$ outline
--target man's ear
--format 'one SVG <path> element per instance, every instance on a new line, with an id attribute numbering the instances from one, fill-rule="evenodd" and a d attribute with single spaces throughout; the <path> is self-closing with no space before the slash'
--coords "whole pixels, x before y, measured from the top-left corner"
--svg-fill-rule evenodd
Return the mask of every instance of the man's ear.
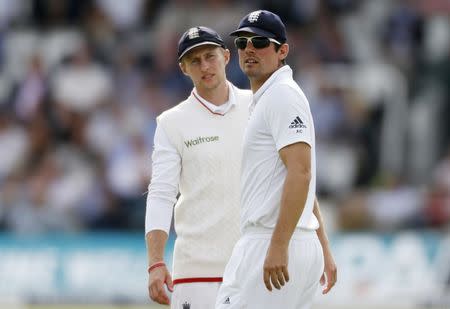
<path id="1" fill-rule="evenodd" d="M 180 70 L 181 70 L 184 75 L 188 76 L 188 74 L 186 70 L 186 65 L 184 61 L 182 59 L 179 63 Z"/>
<path id="2" fill-rule="evenodd" d="M 223 53 L 225 60 L 225 64 L 227 65 L 229 63 L 230 59 L 230 53 L 229 49 L 225 49 L 224 48 Z"/>
<path id="3" fill-rule="evenodd" d="M 286 43 L 285 43 L 281 45 L 279 49 L 280 55 L 280 60 L 283 60 L 287 58 L 289 51 L 289 45 Z"/>

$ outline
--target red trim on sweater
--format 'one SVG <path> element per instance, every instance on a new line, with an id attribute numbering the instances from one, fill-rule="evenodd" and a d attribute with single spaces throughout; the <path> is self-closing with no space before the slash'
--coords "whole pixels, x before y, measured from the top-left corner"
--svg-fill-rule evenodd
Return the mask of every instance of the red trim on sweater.
<path id="1" fill-rule="evenodd" d="M 213 114 L 223 116 L 226 114 L 222 114 L 220 113 L 214 112 L 205 105 L 201 100 L 193 91 L 192 93 L 193 95 L 201 105 L 205 107 L 207 110 Z"/>
<path id="2" fill-rule="evenodd" d="M 224 278 L 220 277 L 197 277 L 195 278 L 182 278 L 173 280 L 173 284 L 175 285 L 176 284 L 193 283 L 200 282 L 222 282 Z"/>

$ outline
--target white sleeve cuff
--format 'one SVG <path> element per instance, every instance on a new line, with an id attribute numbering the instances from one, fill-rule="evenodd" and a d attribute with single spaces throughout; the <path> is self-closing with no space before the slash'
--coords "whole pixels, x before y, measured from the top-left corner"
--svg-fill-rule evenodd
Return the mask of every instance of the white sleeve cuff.
<path id="1" fill-rule="evenodd" d="M 153 230 L 160 230 L 165 231 L 169 235 L 171 225 L 173 210 L 173 204 L 169 201 L 159 199 L 151 198 L 147 196 L 146 214 L 145 221 L 145 235 L 149 232 Z"/>

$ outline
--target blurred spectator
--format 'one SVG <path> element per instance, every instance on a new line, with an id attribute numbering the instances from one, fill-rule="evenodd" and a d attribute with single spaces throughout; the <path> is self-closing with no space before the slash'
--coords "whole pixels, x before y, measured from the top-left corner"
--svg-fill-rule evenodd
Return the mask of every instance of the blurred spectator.
<path id="1" fill-rule="evenodd" d="M 418 56 L 419 56 L 422 48 L 423 40 L 423 20 L 415 4 L 416 0 L 403 0 L 397 1 L 396 5 L 386 22 L 384 32 L 384 40 L 394 61 L 401 69 L 410 71 L 414 68 L 415 62 L 419 60 Z"/>
<path id="2" fill-rule="evenodd" d="M 88 46 L 83 44 L 73 56 L 68 65 L 64 66 L 56 72 L 51 84 L 52 92 L 57 104 L 72 111 L 87 113 L 97 105 L 102 103 L 111 96 L 111 92 L 112 88 L 110 75 L 98 64 L 92 60 L 90 51 Z"/>
<path id="3" fill-rule="evenodd" d="M 264 0 L 262 3 L 261 7 L 276 13 L 280 16 L 283 16 L 286 24 L 305 25 L 313 22 L 318 16 L 321 4 L 321 0 L 309 0 L 301 1 L 299 0 L 283 1 L 276 3 L 272 1 Z"/>
<path id="4" fill-rule="evenodd" d="M 248 88 L 248 80 L 239 68 L 236 51 L 228 34 L 244 14 L 258 8 L 273 9 L 289 24 L 294 24 L 288 35 L 292 50 L 287 60 L 295 70 L 295 77 L 309 98 L 317 132 L 317 183 L 320 200 L 325 198 L 341 229 L 392 230 L 415 227 L 445 228 L 449 223 L 448 153 L 446 148 L 450 141 L 450 49 L 449 4 L 442 0 L 361 1 L 349 0 L 302 0 L 245 2 L 233 0 L 173 0 L 169 1 L 133 0 L 129 1 L 97 0 L 78 1 L 70 0 L 0 0 L 0 228 L 27 233 L 100 229 L 142 229 L 146 186 L 150 177 L 150 162 L 156 116 L 186 97 L 192 83 L 179 71 L 175 50 L 180 32 L 192 25 L 214 26 L 226 40 L 233 55 L 227 74 L 235 84 Z"/>
<path id="5" fill-rule="evenodd" d="M 30 120 L 36 115 L 38 110 L 42 107 L 41 105 L 47 90 L 46 77 L 44 74 L 42 61 L 39 55 L 33 55 L 29 65 L 29 69 L 21 84 L 20 83 L 15 103 L 15 110 L 18 117 L 23 120 Z"/>
<path id="6" fill-rule="evenodd" d="M 155 30 L 157 34 L 157 38 L 161 39 L 169 32 L 173 33 L 177 38 L 183 33 L 184 29 L 198 25 L 213 27 L 218 33 L 225 37 L 234 30 L 235 24 L 239 22 L 241 16 L 245 15 L 256 4 L 246 3 L 242 1 L 230 0 L 209 0 L 205 1 L 185 0 L 166 1 L 166 5 L 162 8 L 155 24 Z"/>
<path id="7" fill-rule="evenodd" d="M 90 9 L 92 0 L 79 1 L 75 0 L 66 0 L 62 1 L 56 0 L 31 0 L 31 15 L 33 24 L 46 29 L 56 27 L 73 26 L 80 25 L 83 15 Z"/>
<path id="8" fill-rule="evenodd" d="M 22 168 L 27 157 L 27 153 L 29 146 L 29 142 L 26 130 L 12 119 L 12 115 L 3 110 L 2 110 L 0 114 L 0 185 L 3 180 L 16 170 Z"/>
<path id="9" fill-rule="evenodd" d="M 450 227 L 450 147 L 449 147 L 446 155 L 436 166 L 433 171 L 431 186 L 425 210 L 426 219 L 431 226 L 440 227 Z"/>
<path id="10" fill-rule="evenodd" d="M 137 56 L 134 51 L 127 47 L 123 47 L 118 50 L 116 59 L 114 59 L 116 64 L 116 69 L 114 73 L 114 89 L 117 94 L 116 99 L 118 103 L 123 105 L 132 104 L 138 104 L 140 99 L 139 96 L 142 90 L 144 82 L 143 70 L 139 68 Z"/>
<path id="11" fill-rule="evenodd" d="M 423 227 L 423 217 L 424 197 L 423 191 L 404 182 L 406 181 L 394 175 L 386 175 L 383 186 L 379 188 L 375 188 L 368 193 L 367 206 L 368 213 L 374 222 L 374 227 L 381 231 L 394 231 L 399 229 Z"/>
<path id="12" fill-rule="evenodd" d="M 1 30 L 6 27 L 7 27 L 16 20 L 24 13 L 26 5 L 25 1 L 21 0 L 0 0 L 0 30 Z"/>
<path id="13" fill-rule="evenodd" d="M 26 163 L 39 162 L 42 157 L 51 150 L 52 147 L 54 147 L 54 141 L 52 140 L 54 132 L 47 119 L 45 112 L 40 112 L 33 117 L 26 125 L 26 127 L 29 143 L 29 150 L 27 156 Z"/>
<path id="14" fill-rule="evenodd" d="M 119 203 L 124 207 L 129 219 L 128 224 L 134 228 L 138 227 L 143 228 L 143 215 L 145 218 L 145 210 L 142 206 L 146 198 L 145 194 L 151 174 L 151 161 L 148 155 L 149 149 L 143 136 L 137 135 L 133 135 L 126 143 L 119 145 L 112 154 L 108 163 L 107 170 L 107 181 L 112 191 L 119 199 Z"/>
<path id="15" fill-rule="evenodd" d="M 366 190 L 352 193 L 343 200 L 340 206 L 339 214 L 340 228 L 346 230 L 366 230 L 371 229 L 379 231 L 392 231 L 409 228 L 419 228 L 425 225 L 423 214 L 425 199 L 424 191 L 407 184 L 396 176 L 392 175 L 386 175 L 379 186 Z"/>
<path id="16" fill-rule="evenodd" d="M 310 38 L 314 49 L 320 56 L 320 57 L 324 62 L 339 63 L 347 63 L 351 61 L 350 54 L 345 43 L 340 29 L 337 24 L 337 20 L 331 17 L 328 12 L 322 11 L 317 20 L 316 32 L 314 36 Z"/>
<path id="17" fill-rule="evenodd" d="M 144 0 L 129 0 L 125 1 L 107 0 L 96 0 L 96 5 L 106 13 L 112 21 L 115 27 L 123 31 L 129 30 L 133 30 L 138 24 L 142 13 L 143 12 Z"/>
<path id="18" fill-rule="evenodd" d="M 64 193 L 58 189 L 63 189 L 63 183 L 58 182 L 58 178 L 61 174 L 62 170 L 53 157 L 49 155 L 39 162 L 24 182 L 17 182 L 17 178 L 13 177 L 9 178 L 4 189 L 3 195 L 6 197 L 5 201 L 6 224 L 7 228 L 14 232 L 21 233 L 34 233 L 56 231 L 71 231 L 75 230 L 77 226 L 76 217 L 72 215 L 63 208 L 64 203 L 62 196 Z M 58 194 L 61 198 L 56 198 Z M 63 204 L 57 204 L 62 201 Z"/>

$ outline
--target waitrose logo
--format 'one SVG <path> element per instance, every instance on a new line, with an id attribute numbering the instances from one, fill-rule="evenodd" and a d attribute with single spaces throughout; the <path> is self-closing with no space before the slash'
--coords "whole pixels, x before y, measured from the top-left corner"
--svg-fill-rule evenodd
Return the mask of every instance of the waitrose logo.
<path id="1" fill-rule="evenodd" d="M 201 143 L 205 143 L 219 141 L 219 136 L 212 136 L 208 137 L 198 137 L 198 138 L 185 141 L 184 142 L 186 146 L 186 147 L 190 148 L 189 147 L 201 144 Z"/>

